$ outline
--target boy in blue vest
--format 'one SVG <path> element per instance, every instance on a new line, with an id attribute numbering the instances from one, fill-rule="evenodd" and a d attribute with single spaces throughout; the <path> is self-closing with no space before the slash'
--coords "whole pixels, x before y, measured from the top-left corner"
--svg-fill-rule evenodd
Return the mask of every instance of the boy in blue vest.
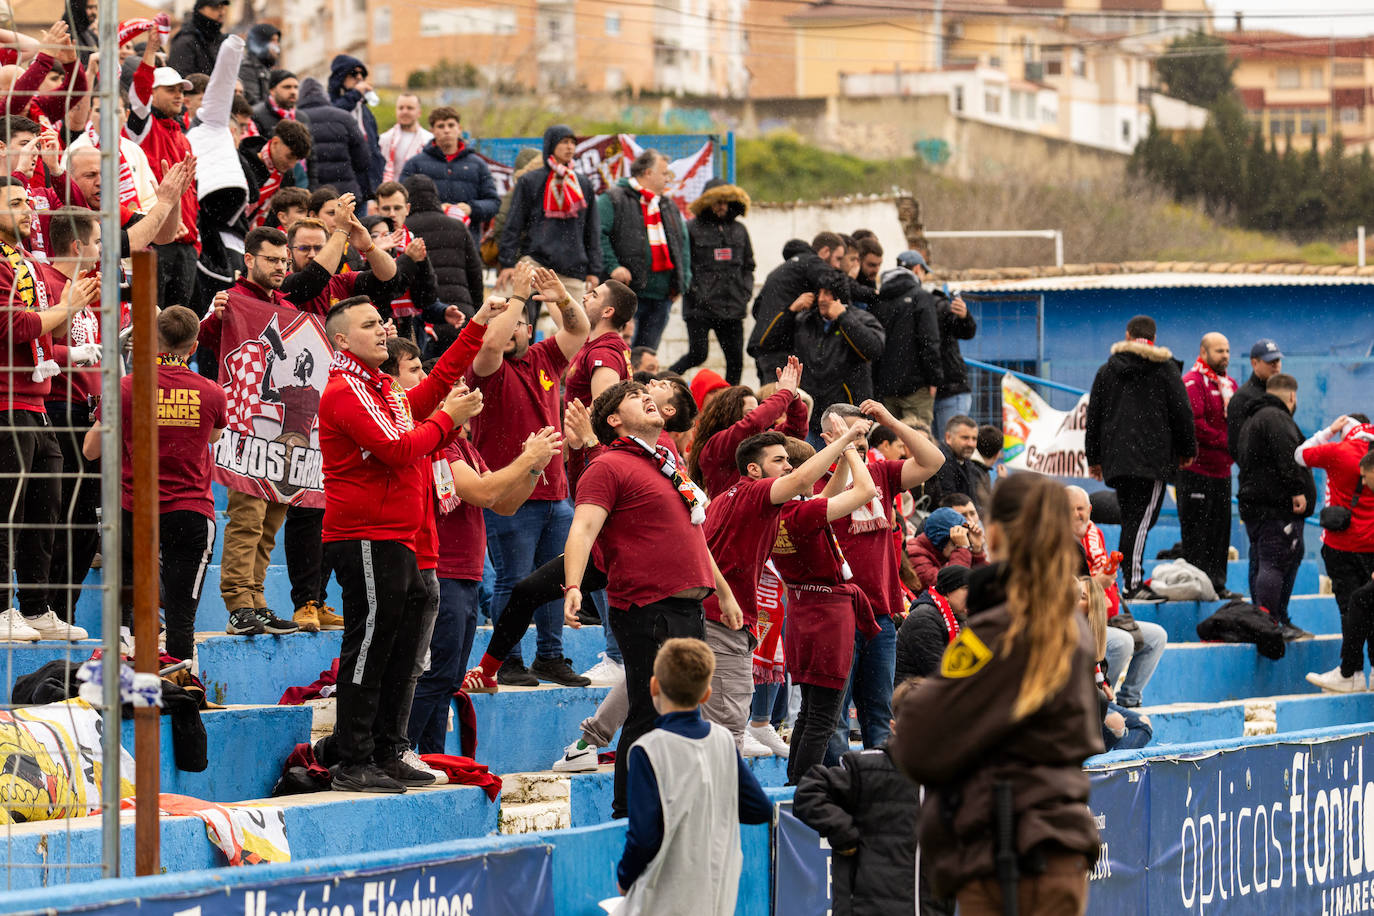
<path id="1" fill-rule="evenodd" d="M 629 750 L 627 780 L 628 826 L 625 849 L 617 870 L 618 885 L 625 895 L 616 916 L 676 916 L 733 916 L 742 860 L 738 824 L 768 823 L 772 809 L 757 780 L 739 755 L 729 729 L 704 721 L 698 708 L 710 695 L 715 663 L 713 652 L 701 639 L 675 638 L 667 640 L 657 653 L 649 690 L 659 716 L 653 729 L 639 738 Z"/>

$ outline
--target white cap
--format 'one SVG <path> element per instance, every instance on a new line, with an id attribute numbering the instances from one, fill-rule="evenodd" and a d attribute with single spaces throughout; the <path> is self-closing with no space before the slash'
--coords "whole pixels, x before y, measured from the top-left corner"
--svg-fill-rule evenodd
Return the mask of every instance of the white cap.
<path id="1" fill-rule="evenodd" d="M 193 89 L 191 82 L 185 79 L 174 69 L 170 67 L 160 67 L 155 70 L 153 88 L 180 86 L 185 90 Z"/>

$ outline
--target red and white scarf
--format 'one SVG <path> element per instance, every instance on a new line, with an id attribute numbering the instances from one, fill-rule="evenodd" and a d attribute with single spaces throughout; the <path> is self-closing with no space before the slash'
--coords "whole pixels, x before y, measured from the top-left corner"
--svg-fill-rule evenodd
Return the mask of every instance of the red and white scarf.
<path id="1" fill-rule="evenodd" d="M 388 407 L 388 416 L 384 417 L 374 412 L 374 418 L 386 422 L 382 429 L 391 438 L 397 438 L 414 427 L 408 400 L 405 393 L 392 377 L 366 365 L 346 351 L 338 350 L 333 355 L 328 369 L 330 378 L 345 376 L 361 381 L 366 387 L 377 393 Z"/>
<path id="2" fill-rule="evenodd" d="M 682 473 L 671 450 L 664 446 L 653 447 L 640 438 L 628 436 L 616 438 L 609 448 L 642 453 L 655 460 L 661 473 L 670 480 L 689 511 L 692 525 L 701 526 L 705 520 L 705 507 L 708 501 L 706 494 L 701 488 Z"/>
<path id="3" fill-rule="evenodd" d="M 758 620 L 755 633 L 756 645 L 753 654 L 753 679 L 755 684 L 768 683 L 782 684 L 785 680 L 785 666 L 781 641 L 785 611 L 784 597 L 786 589 L 772 561 L 767 560 L 756 588 L 756 608 L 758 612 Z"/>
<path id="4" fill-rule="evenodd" d="M 131 210 L 137 210 L 139 203 L 138 192 L 132 170 L 125 157 L 122 148 L 122 144 L 118 144 L 119 162 L 118 179 L 119 201 L 120 205 Z M 99 136 L 95 128 L 94 121 L 87 124 L 85 133 L 92 147 L 100 150 Z"/>
<path id="5" fill-rule="evenodd" d="M 549 170 L 549 175 L 545 185 L 543 205 L 545 217 L 552 219 L 569 219 L 577 217 L 588 205 L 577 175 L 571 167 L 558 162 L 552 156 L 546 160 Z"/>
<path id="6" fill-rule="evenodd" d="M 1228 377 L 1219 376 L 1206 362 L 1199 358 L 1195 362 L 1192 369 L 1216 386 L 1221 394 L 1223 405 L 1227 406 L 1236 389 L 1236 382 Z"/>
<path id="7" fill-rule="evenodd" d="M 259 157 L 269 170 L 269 175 L 266 181 L 262 185 L 257 198 L 249 211 L 249 220 L 251 228 L 257 228 L 263 226 L 267 217 L 269 200 L 280 190 L 284 178 L 283 174 L 276 169 L 270 154 L 270 141 L 264 145 Z"/>
<path id="8" fill-rule="evenodd" d="M 296 120 L 297 116 L 296 108 L 287 109 L 282 107 L 277 104 L 270 94 L 265 99 L 269 108 L 276 114 L 279 119 Z"/>
<path id="9" fill-rule="evenodd" d="M 948 633 L 948 641 L 953 644 L 961 629 L 958 619 L 952 610 L 946 597 L 941 594 L 932 586 L 928 592 L 944 620 Z"/>
<path id="10" fill-rule="evenodd" d="M 663 223 L 660 205 L 661 196 L 642 186 L 638 179 L 631 177 L 628 185 L 639 194 L 652 258 L 651 268 L 655 272 L 671 270 L 674 266 Z"/>
<path id="11" fill-rule="evenodd" d="M 393 316 L 400 317 L 411 317 L 419 314 L 419 310 L 414 305 L 410 295 L 410 291 L 408 287 L 403 294 L 392 299 L 391 307 Z M 413 242 L 415 237 L 408 228 L 402 226 L 399 231 L 400 239 L 392 250 L 393 257 L 398 257 Z"/>

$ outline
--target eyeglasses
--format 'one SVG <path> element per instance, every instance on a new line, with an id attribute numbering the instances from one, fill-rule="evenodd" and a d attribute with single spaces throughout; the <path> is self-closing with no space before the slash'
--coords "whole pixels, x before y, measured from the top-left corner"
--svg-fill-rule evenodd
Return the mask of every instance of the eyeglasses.
<path id="1" fill-rule="evenodd" d="M 324 245 L 294 245 L 294 250 L 307 254 L 318 253 L 323 249 Z"/>
<path id="2" fill-rule="evenodd" d="M 273 257 L 257 255 L 256 259 L 266 264 L 270 267 L 279 267 L 288 265 L 291 259 L 284 257 Z"/>

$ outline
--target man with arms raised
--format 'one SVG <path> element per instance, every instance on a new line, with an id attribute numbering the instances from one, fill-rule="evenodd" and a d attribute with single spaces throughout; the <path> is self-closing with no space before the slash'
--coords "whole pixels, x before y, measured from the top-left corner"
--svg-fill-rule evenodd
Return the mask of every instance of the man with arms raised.
<path id="1" fill-rule="evenodd" d="M 666 446 L 657 445 L 664 421 L 651 394 L 639 382 L 619 382 L 598 397 L 591 412 L 597 439 L 611 444 L 589 467 L 579 483 L 574 518 L 565 549 L 564 619 L 574 624 L 583 599 L 580 587 L 594 541 L 598 543 L 607 566 L 610 624 L 624 657 L 629 708 L 617 752 L 613 814 L 624 817 L 626 760 L 630 746 L 653 726 L 656 717 L 648 688 L 654 659 L 661 644 L 671 637 L 704 638 L 703 602 L 715 589 L 722 620 L 738 629 L 744 616 L 710 554 L 703 531 L 706 498 L 704 492 L 684 476 L 679 461 Z"/>

